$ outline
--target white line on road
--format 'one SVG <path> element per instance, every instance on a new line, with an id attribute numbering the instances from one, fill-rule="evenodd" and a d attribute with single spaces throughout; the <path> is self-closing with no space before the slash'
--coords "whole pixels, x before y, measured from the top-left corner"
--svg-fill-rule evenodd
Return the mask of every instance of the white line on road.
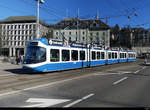
<path id="1" fill-rule="evenodd" d="M 138 70 L 133 73 L 136 74 L 141 70 Z"/>
<path id="2" fill-rule="evenodd" d="M 145 66 L 141 69 L 145 69 L 147 67 Z"/>
<path id="3" fill-rule="evenodd" d="M 94 74 L 89 74 L 87 75 L 82 76 L 69 79 L 58 81 L 45 84 L 36 86 L 23 89 L 22 90 L 12 91 L 5 93 L 0 94 L 0 98 L 2 96 L 18 93 L 23 91 L 35 89 L 43 87 L 50 86 L 52 85 L 61 83 L 73 80 L 86 77 L 91 76 Z"/>
<path id="4" fill-rule="evenodd" d="M 113 83 L 113 85 L 115 85 L 127 79 L 129 77 L 125 77 Z"/>
<path id="5" fill-rule="evenodd" d="M 136 74 L 142 70 L 143 70 L 147 67 L 143 66 L 145 67 L 142 67 L 142 69 L 140 69 L 134 72 L 134 74 Z"/>
<path id="6" fill-rule="evenodd" d="M 65 108 L 70 107 L 76 104 L 81 102 L 82 101 L 87 99 L 94 95 L 95 94 L 90 94 L 86 96 L 81 99 L 79 99 L 63 107 Z"/>

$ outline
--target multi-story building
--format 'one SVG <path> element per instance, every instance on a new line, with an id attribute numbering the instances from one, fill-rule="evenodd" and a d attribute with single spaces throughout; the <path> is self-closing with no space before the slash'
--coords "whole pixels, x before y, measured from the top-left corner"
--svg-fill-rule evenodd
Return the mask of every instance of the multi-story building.
<path id="1" fill-rule="evenodd" d="M 36 17 L 34 16 L 12 16 L 14 17 L 9 17 L 1 21 L 0 22 L 0 35 L 2 47 L 1 53 L 2 55 L 13 56 L 20 55 L 18 54 L 24 55 L 25 53 L 25 48 L 28 41 L 33 39 L 36 38 L 36 28 L 37 26 L 36 21 Z M 39 26 L 40 28 L 40 37 L 45 36 L 48 31 L 47 25 L 46 27 L 41 21 Z"/>
<path id="2" fill-rule="evenodd" d="M 76 41 L 87 44 L 88 43 L 95 43 L 102 46 L 106 46 L 109 47 L 110 45 L 110 30 L 109 26 L 104 23 L 100 20 L 84 20 L 72 18 L 67 18 L 69 19 L 65 19 L 58 23 L 54 25 L 52 31 L 54 39 L 58 39 L 63 40 L 63 36 L 66 40 L 71 41 Z"/>
<path id="3" fill-rule="evenodd" d="M 132 37 L 131 35 L 132 39 L 132 49 L 136 51 L 138 57 L 139 56 L 143 56 L 145 54 L 150 54 L 150 30 L 149 29 L 139 28 L 132 28 Z"/>

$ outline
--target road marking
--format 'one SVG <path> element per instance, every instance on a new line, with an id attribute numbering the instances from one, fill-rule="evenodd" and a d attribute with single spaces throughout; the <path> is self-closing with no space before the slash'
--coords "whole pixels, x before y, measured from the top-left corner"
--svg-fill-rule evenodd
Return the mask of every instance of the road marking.
<path id="1" fill-rule="evenodd" d="M 99 71 L 99 73 L 95 73 L 92 75 L 110 75 L 119 74 L 121 73 L 105 73 L 101 74 Z"/>
<path id="2" fill-rule="evenodd" d="M 138 70 L 133 73 L 136 74 L 141 70 Z"/>
<path id="3" fill-rule="evenodd" d="M 13 94 L 21 92 L 21 90 L 16 90 L 18 91 L 13 91 L 1 94 L 0 93 L 0 97 L 3 96 Z"/>
<path id="4" fill-rule="evenodd" d="M 61 83 L 73 80 L 86 77 L 91 76 L 93 75 L 91 74 L 86 75 L 82 76 L 69 79 L 58 81 L 45 84 L 32 87 L 30 87 L 22 90 L 30 90 L 38 88 L 43 87 L 49 86 Z"/>
<path id="5" fill-rule="evenodd" d="M 79 99 L 69 104 L 64 106 L 64 108 L 67 108 L 72 106 L 76 104 L 81 102 L 82 101 L 87 99 L 93 96 L 95 94 L 90 94 L 86 96 L 81 99 Z"/>
<path id="6" fill-rule="evenodd" d="M 9 76 L 14 75 L 16 74 L 3 74 L 5 75 L 0 75 L 0 77 L 5 76 Z"/>
<path id="7" fill-rule="evenodd" d="M 136 74 L 141 71 L 145 69 L 147 67 L 143 66 L 145 67 L 142 67 L 142 69 L 140 69 L 134 72 L 134 74 Z"/>
<path id="8" fill-rule="evenodd" d="M 17 93 L 28 90 L 37 89 L 37 88 L 49 86 L 61 83 L 73 80 L 86 77 L 91 76 L 94 74 L 89 74 L 87 75 L 82 76 L 69 79 L 58 81 L 45 84 L 40 85 L 27 88 L 21 90 L 13 91 L 5 93 L 0 94 L 0 97 L 3 96 Z"/>
<path id="9" fill-rule="evenodd" d="M 133 73 L 131 71 L 119 71 L 120 74 L 124 74 Z"/>
<path id="10" fill-rule="evenodd" d="M 127 79 L 129 77 L 125 77 L 113 83 L 113 85 L 115 85 Z"/>
<path id="11" fill-rule="evenodd" d="M 65 99 L 50 99 L 36 98 L 29 98 L 26 102 L 34 103 L 38 103 L 40 104 L 36 104 L 25 106 L 22 107 L 48 107 L 62 103 L 69 101 L 71 100 Z"/>
<path id="12" fill-rule="evenodd" d="M 141 69 L 145 69 L 147 67 L 145 66 Z"/>

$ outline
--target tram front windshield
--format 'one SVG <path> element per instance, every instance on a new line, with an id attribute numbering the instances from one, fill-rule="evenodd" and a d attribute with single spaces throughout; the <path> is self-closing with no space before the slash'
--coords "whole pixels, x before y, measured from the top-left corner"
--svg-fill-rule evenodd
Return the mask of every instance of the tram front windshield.
<path id="1" fill-rule="evenodd" d="M 31 64 L 38 63 L 46 61 L 46 49 L 42 47 L 32 46 L 28 47 L 27 48 L 27 49 L 24 61 L 23 63 L 26 64 Z"/>

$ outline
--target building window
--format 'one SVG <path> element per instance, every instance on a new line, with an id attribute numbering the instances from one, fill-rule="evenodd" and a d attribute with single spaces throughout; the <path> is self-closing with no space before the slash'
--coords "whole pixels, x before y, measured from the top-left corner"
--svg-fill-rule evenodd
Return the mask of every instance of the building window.
<path id="1" fill-rule="evenodd" d="M 97 32 L 96 35 L 99 36 L 99 32 Z"/>
<path id="2" fill-rule="evenodd" d="M 29 25 L 30 30 L 32 27 L 32 25 Z"/>
<path id="3" fill-rule="evenodd" d="M 71 36 L 69 36 L 69 41 L 71 41 Z"/>
<path id="4" fill-rule="evenodd" d="M 93 33 L 90 33 L 90 36 L 93 36 Z"/>
<path id="5" fill-rule="evenodd" d="M 30 29 L 29 34 L 32 34 L 32 30 L 31 31 Z"/>
<path id="6" fill-rule="evenodd" d="M 22 42 L 22 47 L 24 44 L 24 42 Z"/>
<path id="7" fill-rule="evenodd" d="M 82 38 L 84 42 L 85 38 L 85 37 Z"/>
<path id="8" fill-rule="evenodd" d="M 85 33 L 86 32 L 82 32 L 83 36 Z"/>
<path id="9" fill-rule="evenodd" d="M 78 40 L 76 36 L 76 42 Z"/>
<path id="10" fill-rule="evenodd" d="M 58 35 L 58 32 L 56 32 L 56 35 Z"/>
<path id="11" fill-rule="evenodd" d="M 71 32 L 69 32 L 69 35 L 71 35 Z"/>
<path id="12" fill-rule="evenodd" d="M 13 29 L 13 25 L 11 25 L 11 29 Z"/>
<path id="13" fill-rule="evenodd" d="M 15 25 L 15 29 L 17 29 L 17 25 Z"/>
<path id="14" fill-rule="evenodd" d="M 28 31 L 26 29 L 26 34 L 28 34 Z"/>
<path id="15" fill-rule="evenodd" d="M 20 34 L 20 29 L 18 32 L 19 36 Z"/>
<path id="16" fill-rule="evenodd" d="M 103 36 L 105 36 L 105 32 L 103 32 Z"/>
<path id="17" fill-rule="evenodd" d="M 22 28 L 21 27 L 21 25 L 18 25 L 18 29 Z"/>
<path id="18" fill-rule="evenodd" d="M 33 27 L 33 29 L 36 29 L 36 24 L 34 24 Z"/>
<path id="19" fill-rule="evenodd" d="M 28 29 L 28 25 L 26 25 L 26 29 Z"/>
<path id="20" fill-rule="evenodd" d="M 18 36 L 18 40 L 20 40 L 20 36 Z"/>
<path id="21" fill-rule="evenodd" d="M 24 29 L 24 25 L 22 25 L 22 29 Z"/>
<path id="22" fill-rule="evenodd" d="M 17 31 L 15 31 L 15 36 L 17 33 Z"/>
<path id="23" fill-rule="evenodd" d="M 3 27 L 4 31 L 6 27 L 4 25 Z"/>
<path id="24" fill-rule="evenodd" d="M 24 36 L 22 36 L 22 40 L 24 40 Z"/>
<path id="25" fill-rule="evenodd" d="M 24 31 L 22 31 L 22 36 L 24 33 Z"/>

